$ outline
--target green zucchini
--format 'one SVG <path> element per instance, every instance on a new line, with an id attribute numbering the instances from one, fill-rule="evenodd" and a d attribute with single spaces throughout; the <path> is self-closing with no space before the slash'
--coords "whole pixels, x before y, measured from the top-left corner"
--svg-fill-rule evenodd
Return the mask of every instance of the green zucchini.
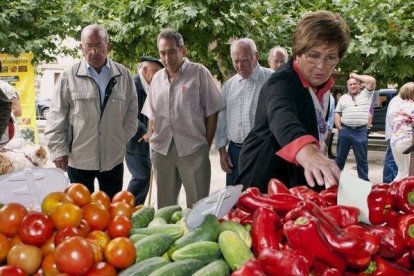
<path id="1" fill-rule="evenodd" d="M 183 260 L 175 262 L 169 263 L 156 270 L 150 274 L 148 275 L 151 276 L 191 276 L 191 275 L 202 267 L 203 267 L 203 262 L 199 260 L 191 259 L 185 259 L 187 260 Z"/>
<path id="2" fill-rule="evenodd" d="M 218 240 L 219 246 L 221 250 L 223 256 L 225 260 L 233 272 L 239 269 L 252 258 L 255 258 L 249 247 L 245 243 L 239 236 L 238 234 L 229 230 L 227 230 L 220 233 Z"/>
<path id="3" fill-rule="evenodd" d="M 203 267 L 196 271 L 192 276 L 226 276 L 230 275 L 230 269 L 226 262 L 222 259 L 218 259 Z"/>
<path id="4" fill-rule="evenodd" d="M 143 228 L 139 228 L 131 229 L 129 233 L 138 234 L 136 233 L 148 235 L 159 234 L 164 234 L 168 235 L 175 240 L 183 236 L 184 231 L 182 227 L 180 225 L 172 224 L 164 224 L 166 225 L 161 225 Z"/>
<path id="5" fill-rule="evenodd" d="M 143 238 L 148 236 L 148 235 L 137 233 L 135 234 L 131 234 L 129 237 L 130 240 L 134 243 L 135 243 Z"/>
<path id="6" fill-rule="evenodd" d="M 149 223 L 148 227 L 156 226 L 161 225 L 166 225 L 167 223 L 165 219 L 161 217 L 154 217 L 154 219 Z"/>
<path id="7" fill-rule="evenodd" d="M 136 250 L 136 261 L 137 263 L 143 260 L 158 256 L 162 256 L 166 252 L 173 242 L 173 239 L 169 236 L 165 234 L 154 234 L 146 237 L 134 243 Z"/>
<path id="8" fill-rule="evenodd" d="M 146 276 L 150 274 L 152 272 L 165 265 L 169 263 L 165 258 L 161 257 L 154 257 L 147 259 L 134 264 L 126 269 L 121 271 L 118 275 L 119 276 Z"/>
<path id="9" fill-rule="evenodd" d="M 181 206 L 177 205 L 171 205 L 173 206 L 168 206 L 158 209 L 155 213 L 155 217 L 160 217 L 164 219 L 167 223 L 171 223 L 171 219 L 174 212 L 178 211 L 182 211 L 182 210 Z"/>
<path id="10" fill-rule="evenodd" d="M 238 234 L 240 237 L 246 244 L 250 249 L 252 242 L 252 241 L 250 233 L 244 226 L 237 222 L 231 221 L 224 221 L 220 223 L 220 232 L 222 232 L 228 230 L 232 231 Z"/>
<path id="11" fill-rule="evenodd" d="M 133 228 L 142 228 L 147 227 L 152 220 L 153 220 L 155 212 L 155 209 L 151 206 L 143 206 L 143 207 L 132 214 L 131 223 L 132 221 Z"/>
<path id="12" fill-rule="evenodd" d="M 172 214 L 171 219 L 171 223 L 177 223 L 182 217 L 182 213 L 184 213 L 180 210 L 181 211 L 177 211 Z"/>
<path id="13" fill-rule="evenodd" d="M 201 260 L 205 265 L 221 257 L 221 252 L 219 246 L 217 242 L 205 241 L 199 241 L 201 242 L 196 242 L 185 246 L 181 248 L 176 250 L 172 255 L 172 260 L 177 261 L 187 259 L 196 259 Z"/>

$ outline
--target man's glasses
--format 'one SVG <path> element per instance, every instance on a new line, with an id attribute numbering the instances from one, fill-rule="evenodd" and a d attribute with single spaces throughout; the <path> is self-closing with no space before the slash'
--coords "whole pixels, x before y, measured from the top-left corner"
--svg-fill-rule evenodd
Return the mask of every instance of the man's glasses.
<path id="1" fill-rule="evenodd" d="M 99 51 L 100 50 L 104 49 L 105 45 L 102 43 L 96 44 L 86 43 L 84 46 L 86 50 L 90 51 L 94 49 Z"/>
<path id="2" fill-rule="evenodd" d="M 320 56 L 320 54 L 310 52 L 312 53 L 305 53 L 306 60 L 310 63 L 313 64 L 317 64 L 322 60 L 324 60 L 325 64 L 330 65 L 336 65 L 339 61 L 339 57 L 335 55 L 330 55 L 324 58 Z"/>

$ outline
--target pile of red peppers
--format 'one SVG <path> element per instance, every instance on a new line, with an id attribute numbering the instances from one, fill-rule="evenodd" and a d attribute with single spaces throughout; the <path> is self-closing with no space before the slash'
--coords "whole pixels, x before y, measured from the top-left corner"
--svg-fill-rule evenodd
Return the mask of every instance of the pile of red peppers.
<path id="1" fill-rule="evenodd" d="M 263 194 L 255 187 L 248 188 L 240 197 L 235 207 L 223 219 L 236 221 L 242 224 L 249 224 L 252 241 L 252 251 L 255 257 L 238 270 L 233 272 L 231 276 L 308 275 L 318 276 L 355 275 L 414 275 L 414 176 L 388 184 L 375 184 L 368 198 L 369 218 L 371 225 L 363 224 L 358 220 L 360 212 L 356 207 L 337 205 L 337 187 L 331 187 L 318 193 L 305 186 L 299 186 L 288 189 L 280 180 L 272 179 L 268 185 L 268 194 Z"/>

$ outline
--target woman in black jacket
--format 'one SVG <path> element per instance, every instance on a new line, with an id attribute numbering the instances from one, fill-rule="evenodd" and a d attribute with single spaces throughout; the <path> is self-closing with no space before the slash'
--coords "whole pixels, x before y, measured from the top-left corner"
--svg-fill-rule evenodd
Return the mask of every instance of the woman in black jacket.
<path id="1" fill-rule="evenodd" d="M 317 190 L 322 189 L 326 186 L 337 185 L 340 171 L 334 161 L 326 157 L 324 153 L 324 139 L 327 132 L 326 119 L 329 107 L 329 99 L 330 89 L 334 83 L 331 76 L 337 64 L 345 54 L 349 45 L 350 31 L 345 21 L 339 15 L 326 11 L 318 11 L 307 14 L 299 21 L 293 37 L 292 58 L 270 77 L 262 88 L 259 98 L 254 127 L 249 134 L 243 144 L 240 157 L 240 174 L 237 183 L 242 183 L 245 189 L 251 186 L 259 187 L 262 192 L 267 192 L 267 182 L 272 178 L 277 178 L 281 180 L 289 187 L 307 184 Z"/>

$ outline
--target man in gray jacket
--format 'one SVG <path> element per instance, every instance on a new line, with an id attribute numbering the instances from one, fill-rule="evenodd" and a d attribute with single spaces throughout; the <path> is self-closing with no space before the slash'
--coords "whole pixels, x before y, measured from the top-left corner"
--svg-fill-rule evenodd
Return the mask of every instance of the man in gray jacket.
<path id="1" fill-rule="evenodd" d="M 84 183 L 92 193 L 94 189 L 94 181 L 97 177 L 99 184 L 99 189 L 107 193 L 110 198 L 123 188 L 123 164 L 126 143 L 135 133 L 137 129 L 137 97 L 133 79 L 129 72 L 123 65 L 114 62 L 107 56 L 110 49 L 109 38 L 106 29 L 99 25 L 89 25 L 82 30 L 80 47 L 84 56 L 82 60 L 63 73 L 53 95 L 50 111 L 50 117 L 46 126 L 45 133 L 52 159 L 57 167 L 67 172 L 71 182 Z"/>

